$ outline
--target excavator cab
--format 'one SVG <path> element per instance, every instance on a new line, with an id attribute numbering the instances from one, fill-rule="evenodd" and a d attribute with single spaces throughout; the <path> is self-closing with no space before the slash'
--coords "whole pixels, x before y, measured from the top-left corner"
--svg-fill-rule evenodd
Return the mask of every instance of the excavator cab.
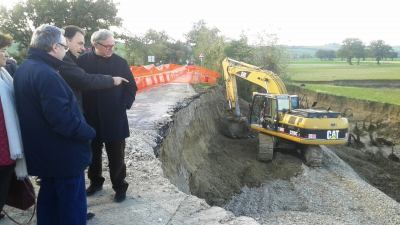
<path id="1" fill-rule="evenodd" d="M 249 120 L 250 124 L 255 124 L 261 127 L 271 130 L 277 130 L 279 117 L 291 110 L 291 100 L 292 100 L 291 96 L 284 94 L 271 94 L 253 93 L 253 99 L 250 112 L 250 116 Z"/>
<path id="2" fill-rule="evenodd" d="M 274 123 L 275 125 L 274 118 L 275 118 L 277 114 L 276 99 L 275 99 L 271 96 L 267 94 L 260 94 L 256 93 L 253 95 L 253 99 L 250 111 L 250 116 L 249 120 L 250 124 L 256 124 L 263 127 L 271 129 L 275 129 Z"/>

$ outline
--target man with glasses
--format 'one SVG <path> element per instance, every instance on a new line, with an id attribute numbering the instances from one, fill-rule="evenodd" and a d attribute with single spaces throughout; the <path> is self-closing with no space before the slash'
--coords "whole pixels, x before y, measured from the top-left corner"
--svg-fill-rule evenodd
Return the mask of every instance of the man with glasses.
<path id="1" fill-rule="evenodd" d="M 126 109 L 130 109 L 134 101 L 137 88 L 131 72 L 126 60 L 113 53 L 115 42 L 112 32 L 105 30 L 98 30 L 91 37 L 91 42 L 93 46 L 92 52 L 87 53 L 78 58 L 78 65 L 89 73 L 95 73 L 110 74 L 113 76 L 120 75 L 130 82 L 120 86 L 109 89 L 85 92 L 83 96 L 83 104 L 85 115 L 90 125 L 94 127 L 97 133 L 96 137 L 91 144 L 93 156 L 92 162 L 87 173 L 91 183 L 86 192 L 88 196 L 92 195 L 101 189 L 105 179 L 102 175 L 102 149 L 104 144 L 105 146 L 109 162 L 110 177 L 115 194 L 114 199 L 115 203 L 125 201 L 128 184 L 125 180 L 126 174 L 126 166 L 124 161 L 125 149 L 125 138 L 129 136 L 129 127 L 126 113 Z"/>
<path id="2" fill-rule="evenodd" d="M 37 203 L 37 225 L 59 225 L 63 224 L 74 225 L 86 225 L 87 205 L 86 200 L 84 170 L 89 165 L 91 158 L 90 146 L 89 142 L 95 137 L 95 130 L 85 121 L 73 92 L 58 72 L 67 49 L 66 42 L 61 29 L 50 25 L 42 25 L 35 30 L 32 37 L 27 58 L 16 71 L 14 79 L 16 106 L 19 119 L 28 172 L 32 176 L 38 176 L 41 180 Z"/>
<path id="3" fill-rule="evenodd" d="M 60 68 L 60 74 L 66 81 L 74 92 L 80 106 L 82 106 L 82 91 L 95 90 L 105 89 L 114 87 L 120 85 L 124 82 L 129 82 L 126 79 L 118 76 L 114 76 L 99 74 L 91 74 L 87 73 L 81 68 L 76 64 L 78 58 L 85 50 L 84 46 L 85 42 L 84 37 L 85 33 L 82 29 L 74 25 L 70 25 L 63 28 L 65 32 L 64 35 L 66 39 L 67 45 L 67 52 L 63 60 L 65 62 Z"/>

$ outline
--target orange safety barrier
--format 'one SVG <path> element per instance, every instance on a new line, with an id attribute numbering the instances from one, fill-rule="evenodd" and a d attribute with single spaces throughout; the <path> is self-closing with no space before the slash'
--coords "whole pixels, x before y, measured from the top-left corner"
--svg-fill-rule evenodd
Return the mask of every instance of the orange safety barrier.
<path id="1" fill-rule="evenodd" d="M 192 65 L 190 66 L 185 66 L 174 64 L 166 64 L 159 66 L 152 65 L 140 66 L 131 66 L 130 68 L 135 78 L 136 83 L 139 91 L 162 84 L 169 83 L 189 83 L 193 84 L 198 83 L 205 83 L 215 85 L 217 81 L 220 76 L 220 74 L 214 71 L 201 67 Z"/>

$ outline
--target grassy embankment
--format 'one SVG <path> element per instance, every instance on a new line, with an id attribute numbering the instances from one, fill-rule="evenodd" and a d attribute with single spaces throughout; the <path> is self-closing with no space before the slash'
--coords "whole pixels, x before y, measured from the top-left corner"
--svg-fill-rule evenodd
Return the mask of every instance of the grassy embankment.
<path id="1" fill-rule="evenodd" d="M 364 61 L 359 64 L 361 65 L 349 65 L 341 61 L 328 61 L 304 60 L 302 61 L 295 61 L 290 64 L 288 68 L 288 72 L 293 81 L 319 81 L 348 80 L 400 80 L 400 61 L 385 61 L 378 65 L 373 61 Z M 400 105 L 400 90 L 391 88 L 371 88 L 349 87 L 329 85 L 319 84 L 306 84 L 305 88 L 316 91 L 321 92 L 361 99 L 388 103 Z"/>

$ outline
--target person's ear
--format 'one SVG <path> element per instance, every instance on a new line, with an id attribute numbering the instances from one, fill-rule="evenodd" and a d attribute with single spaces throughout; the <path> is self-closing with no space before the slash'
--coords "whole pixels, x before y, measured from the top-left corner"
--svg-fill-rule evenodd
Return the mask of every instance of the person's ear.
<path id="1" fill-rule="evenodd" d="M 54 51 L 58 51 L 56 50 L 58 46 L 55 42 L 52 46 L 52 50 Z"/>
<path id="2" fill-rule="evenodd" d="M 58 52 L 57 47 L 58 49 L 58 44 L 54 43 L 52 46 L 51 52 L 57 53 Z"/>

